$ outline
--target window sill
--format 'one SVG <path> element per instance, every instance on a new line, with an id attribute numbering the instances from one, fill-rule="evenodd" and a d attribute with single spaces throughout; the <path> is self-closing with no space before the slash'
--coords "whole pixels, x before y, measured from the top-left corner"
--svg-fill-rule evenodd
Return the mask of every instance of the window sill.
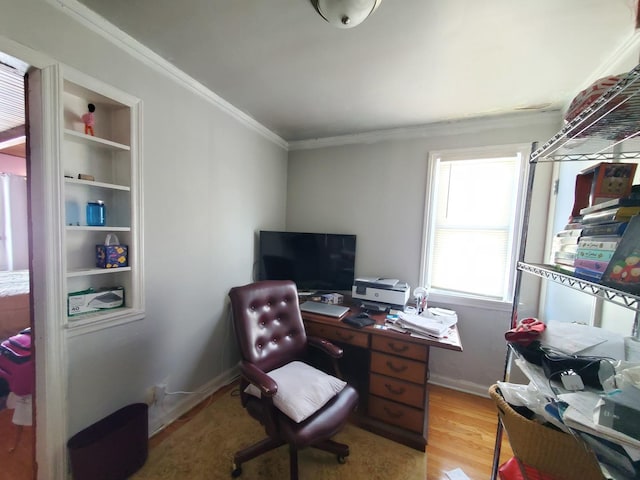
<path id="1" fill-rule="evenodd" d="M 489 310 L 510 312 L 512 308 L 512 303 L 500 300 L 495 300 L 464 295 L 458 295 L 450 293 L 438 293 L 430 291 L 427 304 L 435 304 L 452 307 L 459 306 L 478 308 Z"/>

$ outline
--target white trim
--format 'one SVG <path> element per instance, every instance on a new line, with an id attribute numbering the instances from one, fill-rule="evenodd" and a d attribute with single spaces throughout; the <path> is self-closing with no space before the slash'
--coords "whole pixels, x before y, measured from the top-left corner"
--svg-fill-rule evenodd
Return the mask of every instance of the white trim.
<path id="1" fill-rule="evenodd" d="M 487 386 L 475 383 L 437 375 L 431 375 L 427 384 L 436 385 L 471 394 L 488 398 L 488 394 L 489 386 Z"/>
<path id="2" fill-rule="evenodd" d="M 429 246 L 433 245 L 435 232 L 431 227 L 434 222 L 434 199 L 438 193 L 434 187 L 437 174 L 438 160 L 451 161 L 465 160 L 470 158 L 479 159 L 489 159 L 497 157 L 519 155 L 518 187 L 514 207 L 513 227 L 509 233 L 509 266 L 506 280 L 505 298 L 493 300 L 487 297 L 460 293 L 458 294 L 444 290 L 432 291 L 434 295 L 430 297 L 432 301 L 436 298 L 443 303 L 454 301 L 459 304 L 464 298 L 470 305 L 485 308 L 491 308 L 495 305 L 499 310 L 513 298 L 515 279 L 515 264 L 519 249 L 520 239 L 517 235 L 522 228 L 526 181 L 528 177 L 529 158 L 531 150 L 531 144 L 516 143 L 512 144 L 431 151 L 429 155 L 422 234 L 419 280 L 420 285 L 430 286 L 427 280 L 429 268 L 431 261 L 430 257 L 431 253 Z"/>
<path id="3" fill-rule="evenodd" d="M 238 365 L 222 373 L 207 383 L 197 391 L 190 393 L 186 396 L 178 400 L 173 405 L 167 405 L 151 406 L 149 410 L 149 435 L 150 437 L 158 433 L 202 402 L 221 388 L 230 384 L 238 378 L 240 374 Z M 167 395 L 163 401 L 167 403 Z"/>
<path id="4" fill-rule="evenodd" d="M 289 145 L 285 140 L 245 113 L 169 62 L 76 0 L 44 0 L 48 3 L 59 9 L 90 30 L 107 40 L 142 62 L 146 66 L 182 85 L 211 103 L 244 125 L 280 147 L 287 149 Z"/>
<path id="5" fill-rule="evenodd" d="M 289 142 L 289 151 L 302 150 L 357 144 L 367 144 L 385 141 L 412 140 L 411 139 L 452 136 L 517 127 L 521 125 L 533 127 L 537 125 L 547 126 L 559 121 L 561 117 L 561 110 L 548 110 L 548 111 L 512 113 L 508 114 L 464 119 L 427 124 L 418 126 L 374 131 L 356 134 Z"/>
<path id="6" fill-rule="evenodd" d="M 60 255 L 63 248 L 60 185 L 61 172 L 58 160 L 60 153 L 60 73 L 57 64 L 29 74 L 29 79 L 31 190 L 32 259 L 33 279 L 33 308 L 36 360 L 36 426 L 36 455 L 38 479 L 65 478 L 67 470 L 66 442 L 67 434 L 67 347 L 62 326 L 65 320 L 63 300 L 65 296 L 59 274 L 65 269 Z"/>
<path id="7" fill-rule="evenodd" d="M 28 47 L 18 43 L 4 36 L 0 35 L 0 51 L 9 55 L 36 68 L 43 68 L 55 64 L 55 60 L 48 56 L 34 50 Z"/>

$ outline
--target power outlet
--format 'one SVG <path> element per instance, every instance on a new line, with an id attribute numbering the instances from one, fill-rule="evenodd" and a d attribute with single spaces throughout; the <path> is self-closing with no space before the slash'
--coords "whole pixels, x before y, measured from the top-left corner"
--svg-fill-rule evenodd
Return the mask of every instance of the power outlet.
<path id="1" fill-rule="evenodd" d="M 155 402 L 155 387 L 150 387 L 146 390 L 145 395 L 145 402 L 148 406 L 152 406 Z"/>
<path id="2" fill-rule="evenodd" d="M 154 403 L 158 405 L 162 405 L 165 397 L 166 395 L 167 385 L 165 384 L 156 384 L 154 387 Z"/>

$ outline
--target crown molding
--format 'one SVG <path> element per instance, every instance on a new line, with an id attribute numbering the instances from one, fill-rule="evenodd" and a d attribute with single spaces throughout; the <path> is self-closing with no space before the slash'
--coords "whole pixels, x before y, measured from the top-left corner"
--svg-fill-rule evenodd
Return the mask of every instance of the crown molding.
<path id="1" fill-rule="evenodd" d="M 561 119 L 560 109 L 540 111 L 512 113 L 440 122 L 411 127 L 380 130 L 356 134 L 321 138 L 289 142 L 289 151 L 313 149 L 358 144 L 368 144 L 386 141 L 409 140 L 413 139 L 460 135 L 488 130 L 511 128 L 518 125 L 548 124 Z"/>
<path id="2" fill-rule="evenodd" d="M 287 149 L 289 144 L 282 138 L 248 115 L 231 104 L 196 80 L 191 77 L 145 46 L 76 0 L 45 0 L 87 28 L 133 56 L 147 66 L 164 75 L 202 97 L 244 125 L 280 147 Z"/>

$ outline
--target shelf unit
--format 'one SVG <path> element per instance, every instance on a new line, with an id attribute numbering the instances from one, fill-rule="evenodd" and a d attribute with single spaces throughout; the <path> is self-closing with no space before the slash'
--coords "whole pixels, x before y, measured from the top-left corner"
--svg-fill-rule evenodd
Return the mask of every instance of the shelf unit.
<path id="1" fill-rule="evenodd" d="M 140 101 L 126 94 L 70 69 L 63 69 L 61 113 L 62 121 L 61 163 L 64 228 L 62 233 L 65 295 L 91 288 L 96 290 L 118 286 L 125 288 L 125 305 L 118 308 L 68 316 L 65 303 L 66 328 L 72 331 L 89 331 L 140 318 L 144 315 L 141 238 L 141 158 L 138 139 L 140 127 Z M 116 234 L 120 243 L 128 246 L 128 267 L 103 269 L 95 266 L 96 245 L 104 243 L 108 234 Z M 86 206 L 88 201 L 103 200 L 106 208 L 106 226 L 88 226 L 86 220 Z M 95 136 L 85 134 L 82 115 L 87 112 L 90 103 L 95 105 Z M 79 174 L 92 175 L 96 180 L 78 179 Z"/>
<path id="2" fill-rule="evenodd" d="M 640 334 L 639 322 L 640 314 L 640 297 L 596 283 L 580 279 L 559 271 L 552 265 L 525 263 L 526 244 L 530 212 L 532 203 L 532 190 L 536 164 L 546 162 L 592 161 L 595 163 L 605 161 L 640 161 L 640 65 L 638 65 L 594 102 L 568 123 L 555 135 L 541 146 L 534 144 L 534 149 L 530 157 L 529 178 L 519 256 L 517 267 L 514 297 L 512 307 L 512 328 L 517 323 L 522 275 L 527 274 L 542 278 L 622 306 L 635 312 L 635 320 L 631 334 L 637 338 Z M 492 475 L 493 480 L 497 479 L 502 433 L 502 426 L 499 421 L 495 444 Z M 512 357 L 512 349 L 507 349 L 505 365 L 505 379 L 508 378 Z"/>

